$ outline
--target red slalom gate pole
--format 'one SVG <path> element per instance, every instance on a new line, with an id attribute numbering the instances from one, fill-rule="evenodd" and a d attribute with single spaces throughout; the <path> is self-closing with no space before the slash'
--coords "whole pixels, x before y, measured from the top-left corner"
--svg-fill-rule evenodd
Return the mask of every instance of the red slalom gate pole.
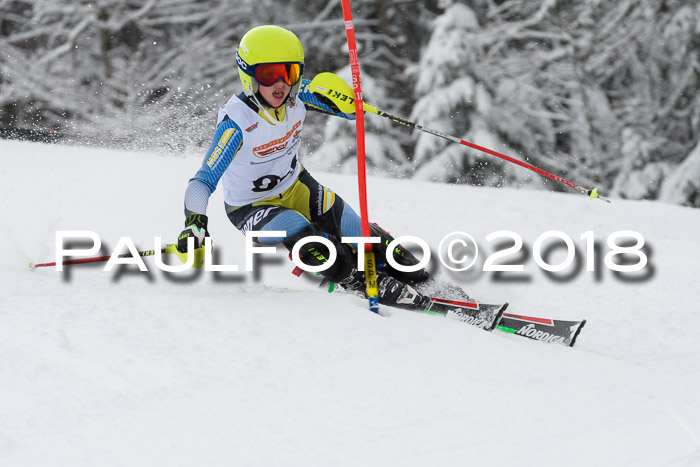
<path id="1" fill-rule="evenodd" d="M 350 60 L 354 93 L 355 97 L 358 170 L 358 176 L 362 233 L 362 237 L 370 237 L 371 233 L 369 225 L 366 183 L 365 146 L 364 133 L 364 113 L 360 77 L 359 63 L 351 9 L 349 0 L 342 0 L 342 6 Z M 376 271 L 376 264 L 371 243 L 365 243 L 365 274 L 370 311 L 379 313 Z"/>

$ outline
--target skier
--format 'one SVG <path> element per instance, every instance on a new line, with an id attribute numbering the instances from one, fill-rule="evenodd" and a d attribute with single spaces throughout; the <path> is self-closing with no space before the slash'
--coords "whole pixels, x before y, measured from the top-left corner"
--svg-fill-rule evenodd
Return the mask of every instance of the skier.
<path id="1" fill-rule="evenodd" d="M 195 249 L 202 247 L 205 237 L 209 235 L 206 215 L 209 198 L 221 179 L 223 188 L 226 213 L 233 225 L 244 234 L 248 231 L 286 231 L 287 237 L 255 237 L 258 244 L 270 245 L 281 243 L 291 251 L 297 240 L 311 235 L 326 236 L 335 246 L 337 257 L 333 265 L 321 273 L 325 278 L 348 289 L 361 291 L 365 289 L 364 273 L 357 270 L 356 244 L 340 243 L 340 237 L 361 236 L 361 220 L 353 209 L 337 194 L 317 182 L 298 160 L 301 133 L 307 109 L 353 120 L 355 115 L 342 113 L 329 100 L 308 91 L 309 80 L 302 79 L 304 68 L 304 52 L 301 42 L 293 32 L 277 26 L 267 25 L 253 28 L 244 35 L 239 44 L 236 57 L 243 93 L 234 96 L 219 110 L 217 126 L 212 143 L 199 170 L 190 181 L 185 196 L 185 228 L 178 238 L 178 249 L 183 253 L 187 252 L 187 239 L 194 238 Z M 418 293 L 409 285 L 425 281 L 429 273 L 423 269 L 413 273 L 402 273 L 386 265 L 386 247 L 393 237 L 373 223 L 371 235 L 380 237 L 382 242 L 375 253 L 378 267 L 385 266 L 377 275 L 378 297 L 381 304 L 410 308 L 424 306 L 430 299 Z M 306 265 L 317 266 L 323 264 L 329 256 L 328 248 L 320 242 L 309 242 L 300 249 L 300 258 Z M 412 265 L 419 261 L 409 252 L 400 246 L 394 256 L 399 264 Z"/>

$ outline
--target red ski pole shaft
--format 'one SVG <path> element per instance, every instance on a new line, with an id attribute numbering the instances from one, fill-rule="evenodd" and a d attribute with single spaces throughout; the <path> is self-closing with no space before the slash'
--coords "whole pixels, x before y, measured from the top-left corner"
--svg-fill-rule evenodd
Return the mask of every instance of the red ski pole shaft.
<path id="1" fill-rule="evenodd" d="M 112 256 L 101 256 L 99 257 L 94 257 L 73 259 L 62 261 L 60 265 L 69 265 L 102 262 L 109 261 Z M 53 267 L 57 265 L 56 261 L 51 263 L 30 264 L 31 268 L 44 267 Z M 155 250 L 138 251 L 138 256 L 143 257 L 155 255 Z M 117 256 L 119 258 L 126 258 L 133 256 L 129 253 L 125 253 Z M 165 254 L 167 247 L 174 245 L 170 244 L 161 250 L 161 254 Z"/>
<path id="2" fill-rule="evenodd" d="M 533 165 L 519 160 L 501 153 L 465 140 L 434 130 L 424 127 L 418 124 L 399 117 L 394 116 L 371 106 L 365 105 L 367 111 L 389 119 L 395 122 L 457 143 L 502 159 L 520 166 L 535 172 L 542 176 L 544 176 L 575 189 L 593 198 L 598 198 L 609 203 L 609 200 L 597 194 L 597 189 L 587 189 L 556 175 L 550 173 Z"/>

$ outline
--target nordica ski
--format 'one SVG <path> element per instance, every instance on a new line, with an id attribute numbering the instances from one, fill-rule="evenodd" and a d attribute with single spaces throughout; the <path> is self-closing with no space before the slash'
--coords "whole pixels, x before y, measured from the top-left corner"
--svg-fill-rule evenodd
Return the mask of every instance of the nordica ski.
<path id="1" fill-rule="evenodd" d="M 526 316 L 509 313 L 504 313 L 509 303 L 499 304 L 484 304 L 469 298 L 461 288 L 453 284 L 438 284 L 433 281 L 427 284 L 422 284 L 425 288 L 417 292 L 411 287 L 407 288 L 412 292 L 410 300 L 400 301 L 395 305 L 399 308 L 436 315 L 440 315 L 482 328 L 489 331 L 497 330 L 543 342 L 564 344 L 569 346 L 573 346 L 586 321 L 570 321 Z M 443 294 L 454 298 L 435 298 L 433 294 Z M 421 295 L 425 298 L 417 302 L 415 298 L 416 293 Z M 322 287 L 327 286 L 330 282 L 323 280 Z M 350 293 L 362 293 L 340 288 Z M 329 287 L 329 292 L 333 291 L 334 287 Z"/>
<path id="2" fill-rule="evenodd" d="M 531 317 L 504 312 L 493 329 L 545 342 L 558 343 L 573 346 L 581 330 L 585 324 L 585 320 L 576 321 L 556 320 L 547 318 Z M 461 311 L 454 313 L 459 316 L 467 316 L 462 320 L 468 322 L 474 320 L 474 308 L 477 304 L 482 307 L 497 307 L 497 305 L 482 305 L 472 298 L 460 287 L 454 284 L 438 282 L 432 279 L 417 286 L 418 290 L 423 294 L 431 297 L 440 296 L 450 297 L 450 300 L 431 298 L 431 306 L 436 301 L 443 303 L 454 303 L 473 304 L 462 306 Z"/>
<path id="3" fill-rule="evenodd" d="M 475 302 L 467 302 L 431 297 L 428 306 L 421 311 L 431 314 L 437 314 L 485 329 L 491 331 L 495 328 L 507 307 L 509 303 L 501 304 L 486 304 Z"/>
<path id="4" fill-rule="evenodd" d="M 587 320 L 575 321 L 557 320 L 545 318 L 532 317 L 513 314 L 508 313 L 504 313 L 496 327 L 496 329 L 509 333 L 540 341 L 551 343 L 561 343 L 573 347 L 577 338 L 585 324 Z"/>

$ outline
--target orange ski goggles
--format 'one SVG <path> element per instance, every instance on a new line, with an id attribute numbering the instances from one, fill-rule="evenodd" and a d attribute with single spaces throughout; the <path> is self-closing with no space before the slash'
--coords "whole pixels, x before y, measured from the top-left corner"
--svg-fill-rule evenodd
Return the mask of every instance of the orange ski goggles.
<path id="1" fill-rule="evenodd" d="M 277 63 L 275 64 L 263 64 L 257 65 L 254 74 L 256 80 L 260 85 L 268 87 L 273 85 L 281 79 L 290 86 L 294 86 L 299 80 L 301 76 L 303 68 L 299 63 Z"/>

